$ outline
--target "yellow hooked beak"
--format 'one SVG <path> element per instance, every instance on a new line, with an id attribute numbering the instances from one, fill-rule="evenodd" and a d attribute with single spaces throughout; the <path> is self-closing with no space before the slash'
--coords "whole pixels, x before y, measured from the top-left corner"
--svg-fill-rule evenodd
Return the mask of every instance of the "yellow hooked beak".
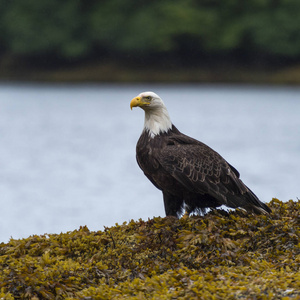
<path id="1" fill-rule="evenodd" d="M 133 98 L 130 103 L 130 105 L 131 111 L 133 107 L 140 107 L 149 105 L 151 103 L 144 101 L 142 101 L 141 97 L 140 97 L 136 96 L 138 97 Z"/>

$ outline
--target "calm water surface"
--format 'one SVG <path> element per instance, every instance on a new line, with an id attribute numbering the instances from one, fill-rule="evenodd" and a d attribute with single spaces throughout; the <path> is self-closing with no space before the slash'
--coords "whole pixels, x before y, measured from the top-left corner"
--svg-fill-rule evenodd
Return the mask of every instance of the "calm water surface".
<path id="1" fill-rule="evenodd" d="M 253 190 L 262 201 L 270 201 L 274 196 L 284 201 L 300 197 L 299 185 L 300 171 L 300 88 L 183 85 L 179 86 L 150 85 L 109 85 L 105 86 L 85 85 L 11 85 L 1 84 L 0 89 L 0 196 L 1 205 L 0 240 L 6 242 L 11 238 L 22 238 L 33 234 L 58 233 L 73 230 L 84 224 L 92 230 L 102 230 L 104 226 L 111 226 L 118 222 L 164 216 L 162 195 L 146 178 L 135 162 L 135 146 L 143 127 L 144 112 L 138 108 L 130 112 L 129 104 L 131 99 L 142 91 L 152 90 L 161 96 L 168 108 L 173 122 L 181 131 L 204 142 L 213 148 L 240 171 L 242 180 Z"/>

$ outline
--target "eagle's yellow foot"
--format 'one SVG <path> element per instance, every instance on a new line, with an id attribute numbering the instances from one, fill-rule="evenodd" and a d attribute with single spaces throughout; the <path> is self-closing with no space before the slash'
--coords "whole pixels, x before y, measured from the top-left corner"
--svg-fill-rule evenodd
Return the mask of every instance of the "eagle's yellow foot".
<path id="1" fill-rule="evenodd" d="M 183 219 L 187 219 L 189 216 L 189 215 L 188 211 L 185 211 L 184 215 L 182 217 Z"/>

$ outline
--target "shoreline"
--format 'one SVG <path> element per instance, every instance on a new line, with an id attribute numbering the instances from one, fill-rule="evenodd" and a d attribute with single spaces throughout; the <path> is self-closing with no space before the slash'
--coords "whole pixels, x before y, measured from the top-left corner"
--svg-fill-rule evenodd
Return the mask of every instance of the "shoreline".
<path id="1" fill-rule="evenodd" d="M 109 62 L 107 63 L 83 64 L 81 65 L 49 69 L 42 69 L 25 67 L 17 69 L 15 66 L 0 68 L 0 81 L 5 82 L 68 83 L 159 83 L 170 84 L 174 83 L 217 84 L 241 84 L 264 85 L 300 85 L 300 65 L 272 70 L 267 70 L 230 65 L 226 66 L 214 67 L 207 66 L 203 67 L 199 66 L 187 67 L 166 66 L 161 68 L 157 66 L 131 66 Z"/>

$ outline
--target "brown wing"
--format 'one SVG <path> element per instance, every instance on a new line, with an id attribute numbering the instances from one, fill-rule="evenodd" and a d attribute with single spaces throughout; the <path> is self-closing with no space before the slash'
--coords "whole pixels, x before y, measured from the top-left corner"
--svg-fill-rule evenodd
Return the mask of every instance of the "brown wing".
<path id="1" fill-rule="evenodd" d="M 190 191 L 201 194 L 207 194 L 217 199 L 220 203 L 233 207 L 243 207 L 248 210 L 257 211 L 261 207 L 265 210 L 270 210 L 262 203 L 258 199 L 244 183 L 240 180 L 238 171 L 226 162 L 220 155 L 205 144 L 183 135 L 183 136 L 170 138 L 167 146 L 164 147 L 157 158 L 164 169 L 168 172 L 186 188 Z"/>

